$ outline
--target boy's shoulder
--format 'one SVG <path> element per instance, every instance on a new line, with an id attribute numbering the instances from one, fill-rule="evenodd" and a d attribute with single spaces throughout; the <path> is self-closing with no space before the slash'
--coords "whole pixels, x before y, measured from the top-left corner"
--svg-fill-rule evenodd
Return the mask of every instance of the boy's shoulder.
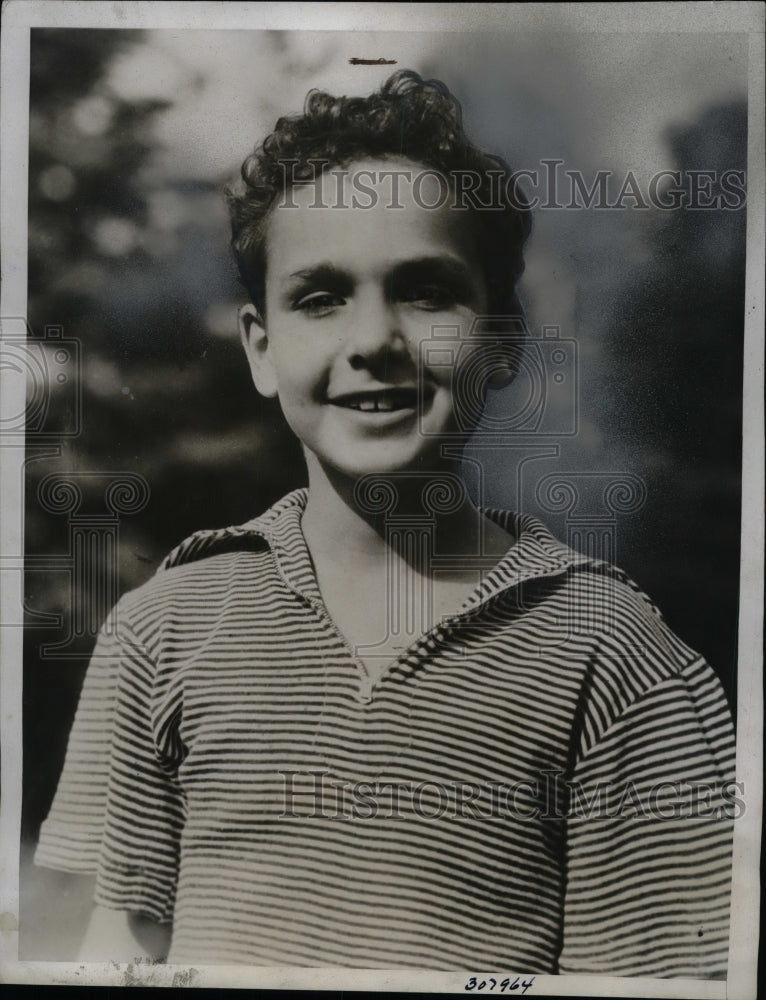
<path id="1" fill-rule="evenodd" d="M 276 547 L 289 547 L 291 539 L 300 528 L 300 518 L 305 504 L 306 490 L 297 490 L 288 494 L 263 513 L 245 522 L 231 526 L 199 530 L 186 537 L 165 556 L 152 576 L 141 585 L 125 593 L 119 603 L 121 612 L 133 611 L 139 615 L 152 606 L 167 608 L 173 603 L 193 614 L 196 606 L 213 603 L 218 592 L 224 595 L 237 584 L 232 579 L 232 570 L 243 571 L 243 556 L 249 557 L 247 561 L 256 575 L 262 575 L 264 567 L 270 562 L 270 552 Z"/>
<path id="2" fill-rule="evenodd" d="M 528 514 L 513 514 L 491 510 L 484 513 L 514 529 L 517 541 L 506 560 L 506 565 L 515 569 L 516 580 L 522 587 L 521 603 L 534 603 L 532 592 L 522 593 L 525 585 L 549 593 L 556 621 L 563 617 L 572 636 L 590 636 L 598 644 L 599 658 L 635 665 L 636 660 L 654 657 L 660 673 L 675 674 L 680 667 L 699 661 L 702 657 L 675 634 L 654 602 L 628 572 L 608 560 L 585 554 L 560 541 L 543 522 Z"/>
<path id="3" fill-rule="evenodd" d="M 180 543 L 161 561 L 155 576 L 180 567 L 188 566 L 216 556 L 239 551 L 264 551 L 281 541 L 299 526 L 308 491 L 300 488 L 288 494 L 263 513 L 243 523 L 222 528 L 197 530 Z"/>
<path id="4" fill-rule="evenodd" d="M 625 591 L 626 598 L 633 601 L 653 615 L 659 615 L 658 609 L 627 572 L 609 560 L 582 552 L 563 542 L 540 520 L 531 514 L 517 513 L 502 509 L 486 508 L 483 513 L 516 537 L 516 543 L 502 562 L 516 566 L 524 577 L 530 579 L 565 578 L 574 589 L 584 588 L 589 594 L 601 589 Z"/>

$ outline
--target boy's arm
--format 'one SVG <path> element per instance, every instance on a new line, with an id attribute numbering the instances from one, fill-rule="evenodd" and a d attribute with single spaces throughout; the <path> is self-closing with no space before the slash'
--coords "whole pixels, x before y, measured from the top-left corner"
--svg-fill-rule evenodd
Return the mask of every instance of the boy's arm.
<path id="1" fill-rule="evenodd" d="M 720 978 L 727 970 L 732 821 L 737 813 L 730 793 L 733 783 L 733 731 L 723 692 L 711 669 L 700 659 L 640 696 L 593 744 L 575 769 L 568 814 L 567 875 L 563 947 L 559 963 L 559 972 L 663 977 Z"/>
<path id="2" fill-rule="evenodd" d="M 171 924 L 157 922 L 151 918 L 140 914 L 108 909 L 101 906 L 95 906 L 77 960 L 84 962 L 112 962 L 162 961 L 166 959 L 170 944 Z"/>
<path id="3" fill-rule="evenodd" d="M 174 901 L 180 831 L 183 825 L 183 799 L 176 777 L 158 760 L 152 724 L 156 669 L 152 658 L 129 625 L 124 600 L 113 612 L 101 633 L 87 673 L 68 746 L 64 768 L 50 813 L 43 826 L 35 857 L 38 867 L 81 876 L 95 876 L 96 910 L 90 920 L 81 951 L 94 961 L 125 958 L 132 961 L 138 955 L 155 958 L 166 954 Z M 151 913 L 162 930 L 151 934 L 152 919 L 127 918 L 128 913 Z M 79 938 L 84 920 L 73 937 Z M 72 939 L 72 954 L 78 948 Z"/>

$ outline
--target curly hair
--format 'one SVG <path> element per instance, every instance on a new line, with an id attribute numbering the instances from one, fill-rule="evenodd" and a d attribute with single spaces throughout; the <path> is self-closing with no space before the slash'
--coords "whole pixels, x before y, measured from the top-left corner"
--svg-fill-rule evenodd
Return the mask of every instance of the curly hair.
<path id="1" fill-rule="evenodd" d="M 479 178 L 479 186 L 472 191 L 481 204 L 493 204 L 493 210 L 471 212 L 482 228 L 479 244 L 492 314 L 506 314 L 521 311 L 514 291 L 524 268 L 522 249 L 531 227 L 530 210 L 515 189 L 510 169 L 501 158 L 481 151 L 468 140 L 463 130 L 461 107 L 444 84 L 436 80 L 424 81 L 415 71 L 401 70 L 394 74 L 370 97 L 336 97 L 314 89 L 308 93 L 302 115 L 280 117 L 273 132 L 243 162 L 239 187 L 226 189 L 232 228 L 232 248 L 242 281 L 255 305 L 263 312 L 266 262 L 265 244 L 266 226 L 271 209 L 287 185 L 285 164 L 290 164 L 293 181 L 314 180 L 318 161 L 328 167 L 344 167 L 358 159 L 396 157 L 407 158 L 446 175 L 469 171 Z M 498 185 L 498 176 L 506 181 Z"/>

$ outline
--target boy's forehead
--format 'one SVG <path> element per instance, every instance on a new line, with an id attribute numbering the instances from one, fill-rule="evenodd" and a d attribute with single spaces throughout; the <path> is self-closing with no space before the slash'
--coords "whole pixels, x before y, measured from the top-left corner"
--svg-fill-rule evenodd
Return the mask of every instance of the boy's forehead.
<path id="1" fill-rule="evenodd" d="M 294 186 L 272 210 L 268 224 L 266 247 L 269 273 L 290 271 L 312 266 L 318 259 L 359 266 L 365 263 L 394 263 L 408 259 L 443 256 L 462 259 L 470 267 L 476 259 L 476 235 L 473 212 L 453 208 L 448 180 L 432 169 L 405 159 L 359 160 L 341 167 L 331 167 L 309 183 Z"/>
<path id="2" fill-rule="evenodd" d="M 441 192 L 450 190 L 450 178 L 441 171 L 405 157 L 386 157 L 377 158 L 362 158 L 344 164 L 328 165 L 316 178 L 316 183 L 312 180 L 302 192 L 303 203 L 311 203 L 316 196 L 316 191 L 321 190 L 324 202 L 329 206 L 356 203 L 357 207 L 369 208 L 372 201 L 376 207 L 398 210 L 413 203 L 432 208 L 438 204 Z M 298 193 L 303 185 L 298 185 L 292 189 Z M 340 193 L 342 188 L 345 197 L 341 200 Z"/>

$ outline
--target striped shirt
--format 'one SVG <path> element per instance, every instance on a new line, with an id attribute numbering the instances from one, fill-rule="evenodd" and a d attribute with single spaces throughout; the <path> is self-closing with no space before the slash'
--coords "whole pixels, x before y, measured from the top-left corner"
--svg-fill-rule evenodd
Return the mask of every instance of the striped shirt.
<path id="1" fill-rule="evenodd" d="M 518 539 L 459 611 L 416 639 L 373 685 L 325 610 L 301 527 L 307 492 L 298 490 L 246 525 L 194 534 L 170 554 L 151 581 L 122 598 L 103 628 L 86 678 L 56 799 L 41 834 L 37 864 L 97 874 L 96 903 L 173 922 L 170 963 L 450 969 L 707 977 L 726 973 L 731 858 L 733 733 L 723 692 L 712 670 L 668 629 L 654 606 L 622 572 L 565 547 L 531 516 L 486 512 Z"/>

